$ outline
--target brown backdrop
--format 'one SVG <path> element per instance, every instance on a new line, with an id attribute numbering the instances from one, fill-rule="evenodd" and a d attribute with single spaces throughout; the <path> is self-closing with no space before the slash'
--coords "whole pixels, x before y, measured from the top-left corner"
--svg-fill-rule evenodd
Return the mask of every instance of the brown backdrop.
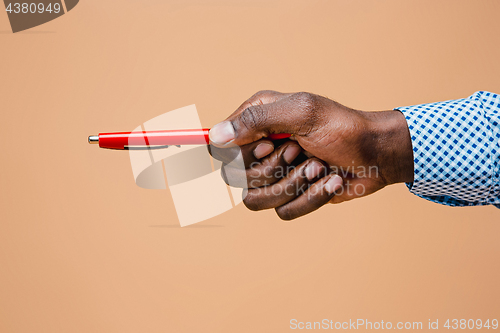
<path id="1" fill-rule="evenodd" d="M 409 194 L 404 185 L 393 186 L 364 199 L 329 207 L 290 223 L 281 222 L 273 211 L 249 212 L 242 206 L 195 226 L 179 229 L 169 191 L 142 190 L 134 184 L 127 153 L 101 150 L 87 144 L 86 136 L 102 131 L 128 130 L 161 113 L 195 103 L 205 126 L 212 126 L 233 111 L 242 101 L 258 90 L 307 91 L 325 95 L 352 107 L 372 110 L 465 97 L 480 89 L 500 93 L 500 1 L 232 1 L 86 0 L 65 16 L 25 32 L 12 35 L 6 13 L 0 13 L 0 112 L 1 116 L 0 269 L 0 332 L 288 332 L 290 318 L 302 321 L 365 319 L 373 321 L 423 321 L 452 318 L 498 318 L 500 313 L 499 211 L 492 207 L 453 209 L 427 202 Z"/>

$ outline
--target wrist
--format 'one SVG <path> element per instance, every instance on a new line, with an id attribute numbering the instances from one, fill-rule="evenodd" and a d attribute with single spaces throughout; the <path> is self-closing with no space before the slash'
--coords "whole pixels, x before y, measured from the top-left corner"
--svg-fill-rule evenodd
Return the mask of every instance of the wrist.
<path id="1" fill-rule="evenodd" d="M 403 182 L 413 182 L 414 175 L 413 154 L 411 138 L 405 117 L 401 112 L 397 111 L 367 112 L 365 113 L 367 117 L 369 125 L 369 130 L 374 141 L 373 143 L 376 154 L 376 162 L 379 169 L 379 174 L 387 185 Z"/>

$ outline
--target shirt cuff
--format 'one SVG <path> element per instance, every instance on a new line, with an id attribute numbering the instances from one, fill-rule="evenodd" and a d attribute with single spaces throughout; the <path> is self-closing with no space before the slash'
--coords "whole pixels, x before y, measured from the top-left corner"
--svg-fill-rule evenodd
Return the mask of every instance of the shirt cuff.
<path id="1" fill-rule="evenodd" d="M 405 116 L 411 136 L 414 161 L 414 182 L 406 184 L 412 193 L 427 200 L 451 206 L 468 206 L 493 204 L 497 206 L 500 202 L 498 195 L 500 191 L 499 176 L 499 138 L 498 118 L 496 127 L 491 124 L 491 108 L 485 108 L 483 104 L 486 98 L 495 100 L 500 111 L 500 96 L 484 92 L 477 92 L 468 98 L 397 108 Z M 496 117 L 500 118 L 497 110 Z"/>

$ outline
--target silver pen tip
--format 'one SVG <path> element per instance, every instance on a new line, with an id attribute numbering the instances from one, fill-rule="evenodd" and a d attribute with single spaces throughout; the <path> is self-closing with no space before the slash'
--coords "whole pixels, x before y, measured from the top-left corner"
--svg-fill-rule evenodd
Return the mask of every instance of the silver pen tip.
<path id="1" fill-rule="evenodd" d="M 94 136 L 89 136 L 88 139 L 88 143 L 91 144 L 98 144 L 99 142 L 99 136 L 93 135 Z"/>

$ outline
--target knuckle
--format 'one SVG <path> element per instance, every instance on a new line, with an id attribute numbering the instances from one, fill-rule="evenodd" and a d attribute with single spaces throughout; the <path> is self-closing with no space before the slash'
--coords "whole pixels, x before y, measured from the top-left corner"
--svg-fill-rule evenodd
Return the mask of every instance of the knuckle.
<path id="1" fill-rule="evenodd" d="M 300 100 L 302 100 L 306 101 L 312 98 L 312 94 L 307 92 L 301 91 L 303 92 L 298 92 L 294 94 L 294 97 Z"/>
<path id="2" fill-rule="evenodd" d="M 259 127 L 263 122 L 264 120 L 264 113 L 262 107 L 259 105 L 255 105 L 247 108 L 242 112 L 240 116 L 240 120 L 243 125 L 244 126 L 249 129 L 255 129 Z"/>
<path id="3" fill-rule="evenodd" d="M 276 98 L 276 97 L 284 95 L 283 93 L 277 91 L 271 90 L 262 90 L 254 94 L 250 99 L 250 101 L 258 101 L 263 102 L 266 100 Z"/>
<path id="4" fill-rule="evenodd" d="M 276 166 L 274 163 L 265 161 L 267 162 L 263 164 L 261 170 L 261 176 L 266 179 L 273 179 L 275 178 Z"/>
<path id="5" fill-rule="evenodd" d="M 312 111 L 316 110 L 318 101 L 317 100 L 317 96 L 313 94 L 306 92 L 298 92 L 293 95 L 294 98 L 304 110 L 308 111 Z"/>
<path id="6" fill-rule="evenodd" d="M 311 186 L 308 191 L 306 195 L 307 195 L 307 203 L 311 211 L 319 208 L 326 204 L 329 200 L 331 196 L 322 188 L 319 186 Z"/>
<path id="7" fill-rule="evenodd" d="M 247 172 L 247 177 L 246 175 L 247 180 L 248 188 L 257 188 L 262 186 L 264 182 L 260 174 L 251 172 Z"/>
<path id="8" fill-rule="evenodd" d="M 258 199 L 255 195 L 252 194 L 252 191 L 249 190 L 246 194 L 245 198 L 243 200 L 244 205 L 250 210 L 255 211 L 261 210 L 260 205 Z"/>
<path id="9" fill-rule="evenodd" d="M 260 91 L 259 91 L 252 96 L 251 99 L 258 99 L 266 96 L 275 94 L 277 92 L 270 90 L 262 90 Z"/>
<path id="10" fill-rule="evenodd" d="M 285 207 L 279 207 L 275 209 L 275 210 L 279 218 L 285 221 L 289 221 L 294 219 L 297 217 L 289 208 Z"/>

